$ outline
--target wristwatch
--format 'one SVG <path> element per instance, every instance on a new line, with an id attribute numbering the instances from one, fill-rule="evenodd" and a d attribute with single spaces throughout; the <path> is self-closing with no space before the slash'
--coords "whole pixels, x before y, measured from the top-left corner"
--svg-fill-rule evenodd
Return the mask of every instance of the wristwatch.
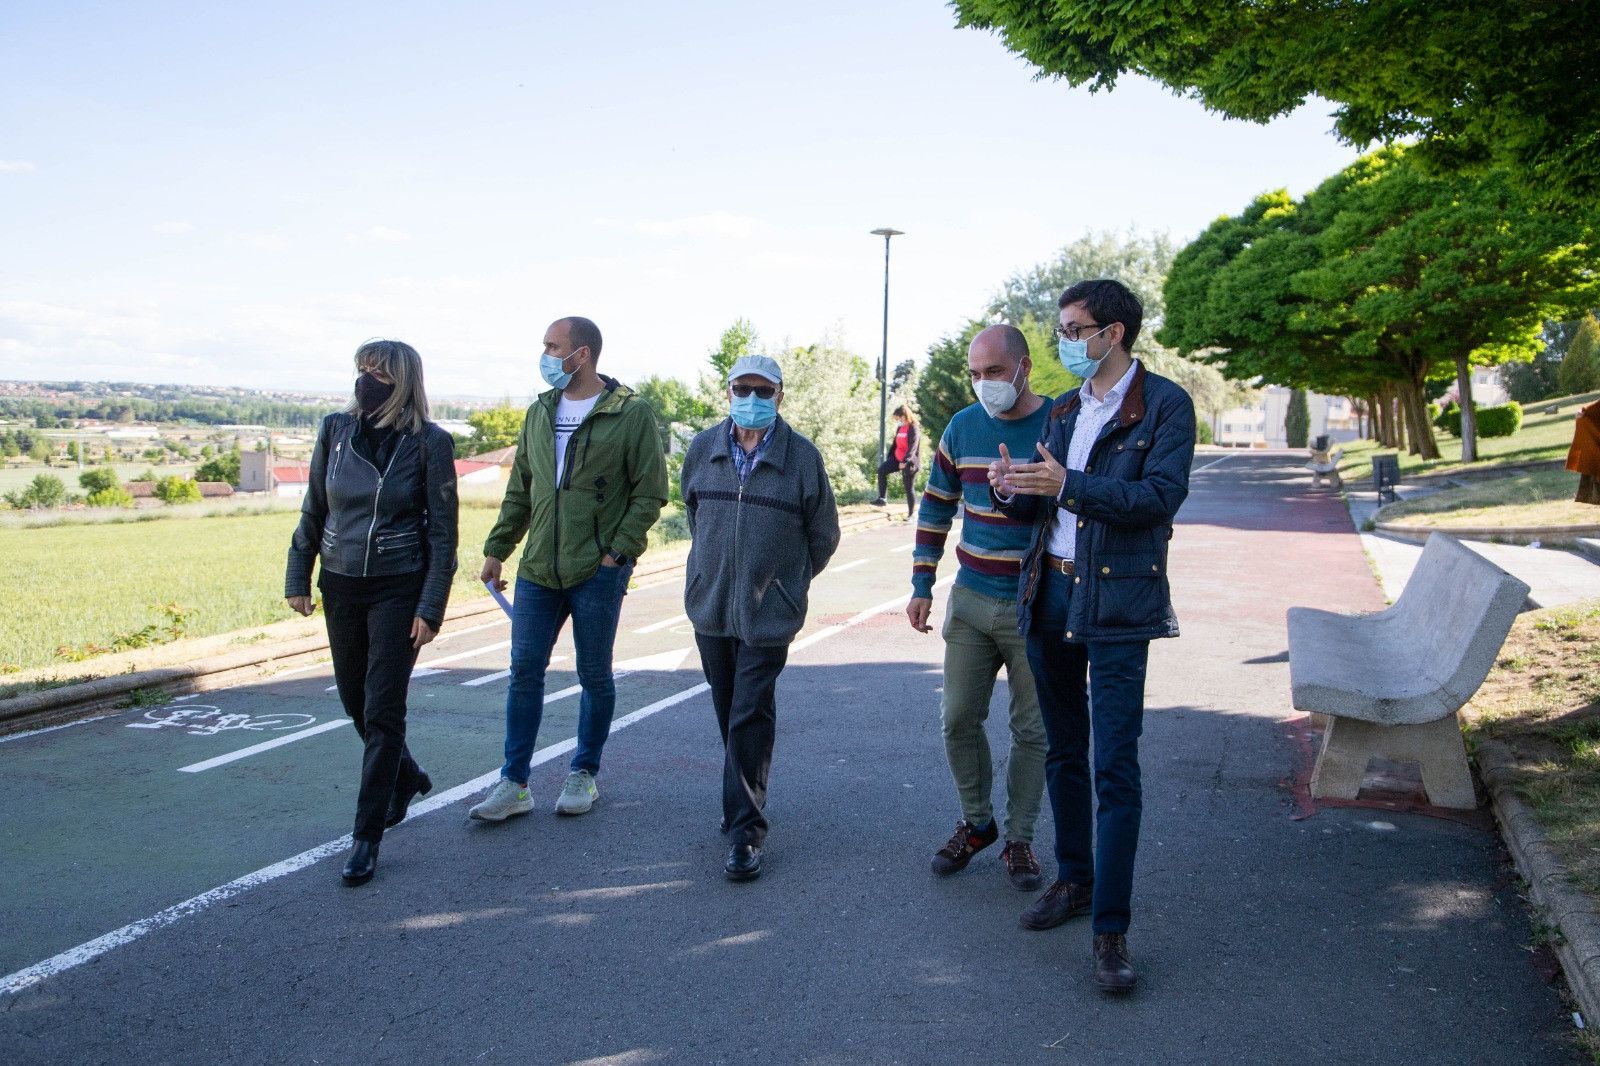
<path id="1" fill-rule="evenodd" d="M 613 550 L 607 550 L 606 555 L 616 566 L 620 567 L 629 565 L 632 561 L 629 557 Z"/>

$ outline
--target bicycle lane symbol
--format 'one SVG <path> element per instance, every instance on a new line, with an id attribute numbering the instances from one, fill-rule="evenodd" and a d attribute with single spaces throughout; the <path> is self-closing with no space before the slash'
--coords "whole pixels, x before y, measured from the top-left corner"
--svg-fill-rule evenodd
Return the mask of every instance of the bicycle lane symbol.
<path id="1" fill-rule="evenodd" d="M 128 723 L 127 728 L 156 730 L 175 729 L 192 736 L 212 736 L 225 732 L 278 732 L 302 729 L 318 721 L 314 715 L 299 713 L 280 713 L 257 715 L 225 712 L 214 705 L 191 705 L 179 708 L 165 707 L 146 711 L 143 721 Z"/>

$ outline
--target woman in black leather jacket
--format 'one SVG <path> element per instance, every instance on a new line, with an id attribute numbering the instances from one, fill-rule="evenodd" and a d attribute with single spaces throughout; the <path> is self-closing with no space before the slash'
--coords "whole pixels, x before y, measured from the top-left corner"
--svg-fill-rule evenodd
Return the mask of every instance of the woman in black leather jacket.
<path id="1" fill-rule="evenodd" d="M 315 558 L 321 557 L 319 580 L 339 697 L 365 744 L 351 855 L 341 874 L 347 885 L 361 885 L 373 877 L 383 829 L 401 822 L 412 799 L 431 790 L 432 781 L 411 756 L 405 742 L 406 694 L 417 653 L 440 629 L 456 564 L 458 510 L 452 437 L 429 419 L 420 356 L 406 343 L 379 340 L 362 344 L 355 356 L 358 377 L 350 407 L 323 420 L 314 452 L 301 517 L 289 550 L 285 594 L 291 607 L 307 617 L 314 611 L 309 582 Z"/>

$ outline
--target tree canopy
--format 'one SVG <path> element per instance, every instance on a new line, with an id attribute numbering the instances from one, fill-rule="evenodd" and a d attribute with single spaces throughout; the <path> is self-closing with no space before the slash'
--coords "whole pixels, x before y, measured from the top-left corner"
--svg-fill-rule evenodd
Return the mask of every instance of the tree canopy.
<path id="1" fill-rule="evenodd" d="M 1600 15 L 1593 0 L 1504 0 L 1488 8 L 1477 0 L 1182 0 L 1130 0 L 1112 5 L 1096 0 L 952 0 L 959 25 L 996 31 L 1006 46 L 1047 75 L 1096 90 L 1112 88 L 1122 74 L 1144 75 L 1229 117 L 1262 123 L 1288 113 L 1315 96 L 1333 102 L 1336 133 L 1355 147 L 1417 138 L 1419 158 L 1441 173 L 1476 172 L 1499 165 L 1524 192 L 1576 207 L 1600 196 L 1600 67 L 1594 62 L 1593 29 Z"/>
<path id="2" fill-rule="evenodd" d="M 1428 459 L 1438 456 L 1424 408 L 1424 383 L 1454 372 L 1461 381 L 1468 366 L 1529 359 L 1538 353 L 1543 322 L 1591 303 L 1596 291 L 1594 215 L 1543 211 L 1520 194 L 1502 171 L 1473 177 L 1440 178 L 1418 167 L 1407 150 L 1396 148 L 1371 153 L 1327 180 L 1297 203 L 1282 191 L 1261 195 L 1238 216 L 1219 219 L 1178 255 L 1168 277 L 1162 341 L 1222 365 L 1229 377 L 1250 378 L 1332 394 L 1370 397 L 1391 388 L 1403 403 L 1413 447 Z"/>

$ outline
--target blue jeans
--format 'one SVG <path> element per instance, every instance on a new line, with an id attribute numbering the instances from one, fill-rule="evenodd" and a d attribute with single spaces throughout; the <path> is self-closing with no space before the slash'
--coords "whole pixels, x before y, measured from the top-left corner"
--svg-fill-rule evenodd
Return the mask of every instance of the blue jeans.
<path id="1" fill-rule="evenodd" d="M 602 748 L 609 734 L 615 706 L 615 686 L 612 671 L 613 646 L 621 607 L 633 566 L 618 567 L 602 566 L 592 578 L 569 589 L 554 589 L 520 578 L 516 579 L 512 618 L 511 669 L 506 708 L 505 762 L 500 775 L 514 783 L 526 785 L 542 719 L 546 674 L 552 649 L 568 616 L 572 619 L 579 681 L 582 687 L 576 749 L 570 768 L 597 774 Z"/>
<path id="2" fill-rule="evenodd" d="M 1073 578 L 1047 569 L 1035 601 L 1027 648 L 1048 742 L 1045 770 L 1055 827 L 1058 879 L 1093 886 L 1092 921 L 1094 933 L 1126 933 L 1130 922 L 1132 882 L 1142 810 L 1138 741 L 1142 731 L 1148 641 L 1071 643 L 1063 642 L 1068 606 L 1074 589 Z M 1093 789 L 1098 809 L 1091 802 L 1089 750 L 1093 742 Z"/>

